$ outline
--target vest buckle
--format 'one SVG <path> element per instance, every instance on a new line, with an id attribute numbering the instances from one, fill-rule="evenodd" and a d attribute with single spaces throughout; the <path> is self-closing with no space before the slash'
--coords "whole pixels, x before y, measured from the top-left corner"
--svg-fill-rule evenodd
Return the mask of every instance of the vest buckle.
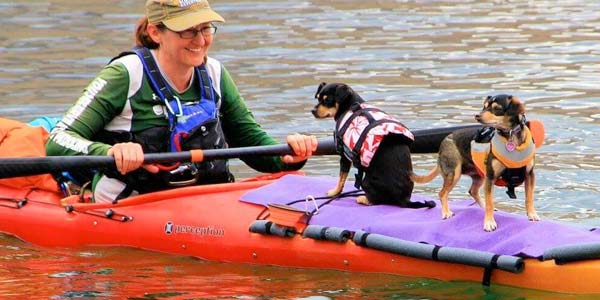
<path id="1" fill-rule="evenodd" d="M 181 164 L 176 168 L 168 172 L 167 176 L 167 184 L 172 187 L 179 187 L 191 185 L 195 184 L 197 182 L 199 171 L 194 163 L 187 163 L 185 164 Z"/>

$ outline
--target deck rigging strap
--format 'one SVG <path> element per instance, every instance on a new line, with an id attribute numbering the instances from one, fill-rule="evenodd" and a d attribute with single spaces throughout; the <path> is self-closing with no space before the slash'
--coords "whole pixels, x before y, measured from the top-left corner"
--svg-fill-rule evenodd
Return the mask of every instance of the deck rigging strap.
<path id="1" fill-rule="evenodd" d="M 494 255 L 492 258 L 489 266 L 484 267 L 483 279 L 482 280 L 482 285 L 490 287 L 489 286 L 491 285 L 491 281 L 492 271 L 497 268 L 498 268 L 497 262 L 500 256 L 501 255 Z"/>
<path id="2" fill-rule="evenodd" d="M 333 200 L 345 197 L 365 195 L 362 190 L 351 190 L 353 191 L 344 192 L 334 196 L 325 196 L 317 197 L 309 196 L 312 198 L 309 200 L 315 202 L 315 209 L 309 212 L 306 207 L 305 211 L 308 216 L 306 223 L 308 224 L 313 215 L 320 209 L 324 206 L 332 202 Z M 266 219 L 268 216 L 267 212 L 269 208 L 265 207 L 257 216 L 256 220 Z M 290 205 L 302 202 L 307 202 L 307 197 L 301 199 L 293 200 L 284 204 L 286 205 Z M 316 202 L 318 200 L 327 200 L 322 203 L 317 205 Z"/>
<path id="3" fill-rule="evenodd" d="M 20 198 L 12 198 L 0 197 L 0 206 L 16 209 L 19 209 L 26 205 L 28 201 L 28 199 L 24 197 L 25 198 L 18 199 Z"/>

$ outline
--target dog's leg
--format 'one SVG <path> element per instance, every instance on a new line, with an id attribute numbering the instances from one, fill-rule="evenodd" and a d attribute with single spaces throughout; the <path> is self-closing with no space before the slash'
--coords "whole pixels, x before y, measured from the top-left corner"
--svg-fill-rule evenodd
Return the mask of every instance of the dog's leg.
<path id="1" fill-rule="evenodd" d="M 455 214 L 449 209 L 448 199 L 450 191 L 455 187 L 459 180 L 461 176 L 461 165 L 456 165 L 453 172 L 448 173 L 442 172 L 443 182 L 443 186 L 439 193 L 439 197 L 441 202 L 442 219 L 447 219 L 453 216 Z"/>
<path id="2" fill-rule="evenodd" d="M 497 224 L 494 218 L 493 211 L 494 211 L 493 196 L 493 186 L 494 184 L 493 179 L 486 178 L 484 184 L 485 207 L 484 224 L 484 230 L 489 232 L 493 231 L 497 228 Z"/>
<path id="3" fill-rule="evenodd" d="M 472 184 L 469 190 L 469 194 L 478 204 L 481 208 L 485 208 L 485 203 L 481 198 L 479 194 L 479 191 L 484 182 L 483 178 L 477 175 L 473 175 L 475 176 L 472 176 Z"/>
<path id="4" fill-rule="evenodd" d="M 337 186 L 333 189 L 332 189 L 327 192 L 327 196 L 331 197 L 339 194 L 343 191 L 344 185 L 347 179 L 351 166 L 351 161 L 347 159 L 342 155 L 340 158 L 340 169 L 339 178 Z"/>
<path id="5" fill-rule="evenodd" d="M 341 193 L 343 189 L 345 182 L 347 178 L 348 174 L 347 172 L 340 172 L 339 175 L 339 180 L 336 187 L 332 189 L 327 192 L 327 196 L 331 196 L 329 197 L 335 196 Z"/>
<path id="6" fill-rule="evenodd" d="M 485 204 L 484 225 L 484 230 L 490 232 L 496 230 L 497 226 L 494 216 L 494 201 L 493 188 L 496 180 L 504 170 L 505 166 L 496 159 L 492 158 L 491 155 L 488 158 L 489 161 L 487 165 L 487 172 L 484 183 Z"/>
<path id="7" fill-rule="evenodd" d="M 526 176 L 525 181 L 526 203 L 526 210 L 529 221 L 539 221 L 540 219 L 534 207 L 534 196 L 533 194 L 535 182 L 535 175 L 532 169 Z"/>

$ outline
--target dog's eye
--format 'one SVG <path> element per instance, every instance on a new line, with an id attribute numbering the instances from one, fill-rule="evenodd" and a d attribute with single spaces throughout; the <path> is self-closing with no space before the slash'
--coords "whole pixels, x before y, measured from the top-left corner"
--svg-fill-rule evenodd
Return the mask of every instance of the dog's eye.
<path id="1" fill-rule="evenodd" d="M 504 114 L 504 111 L 503 107 L 497 105 L 492 108 L 492 110 L 494 114 L 499 116 Z"/>

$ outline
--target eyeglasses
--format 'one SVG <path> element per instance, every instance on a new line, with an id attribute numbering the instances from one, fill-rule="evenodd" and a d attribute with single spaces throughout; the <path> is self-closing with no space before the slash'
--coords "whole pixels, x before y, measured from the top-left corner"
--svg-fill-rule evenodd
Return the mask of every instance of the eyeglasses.
<path id="1" fill-rule="evenodd" d="M 211 36 L 215 34 L 218 28 L 212 25 L 210 26 L 203 27 L 199 29 L 194 28 L 188 29 L 181 31 L 173 31 L 176 33 L 183 39 L 192 39 L 194 38 L 200 33 L 205 37 Z"/>
<path id="2" fill-rule="evenodd" d="M 213 25 L 208 26 L 200 28 L 201 29 L 192 28 L 181 31 L 175 31 L 170 29 L 163 24 L 160 24 L 160 27 L 168 29 L 168 30 L 178 34 L 182 39 L 192 39 L 197 38 L 198 34 L 202 34 L 202 36 L 206 37 L 214 35 L 217 31 L 217 27 Z"/>

